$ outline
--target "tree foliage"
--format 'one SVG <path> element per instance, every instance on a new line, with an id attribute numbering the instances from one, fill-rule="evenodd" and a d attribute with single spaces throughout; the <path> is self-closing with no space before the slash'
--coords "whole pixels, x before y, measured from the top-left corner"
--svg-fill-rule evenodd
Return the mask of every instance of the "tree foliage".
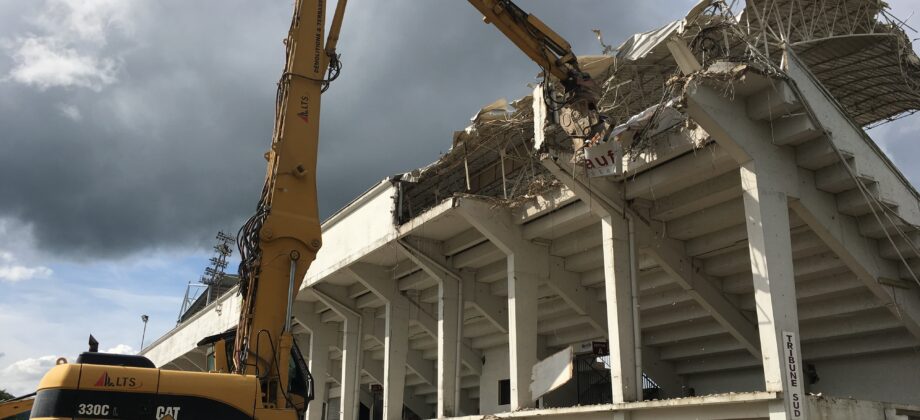
<path id="1" fill-rule="evenodd" d="M 14 398 L 14 396 L 13 395 L 8 393 L 5 389 L 0 389 L 0 401 L 6 400 Z"/>

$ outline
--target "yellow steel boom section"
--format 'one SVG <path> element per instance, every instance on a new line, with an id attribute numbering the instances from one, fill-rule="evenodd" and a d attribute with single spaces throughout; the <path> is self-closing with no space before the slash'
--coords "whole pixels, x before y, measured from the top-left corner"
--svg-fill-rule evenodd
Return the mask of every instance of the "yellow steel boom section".
<path id="1" fill-rule="evenodd" d="M 326 0 L 297 0 L 289 33 L 286 41 L 286 65 L 278 87 L 274 132 L 270 150 L 265 154 L 268 162 L 265 183 L 256 213 L 241 229 L 238 241 L 242 259 L 240 269 L 243 299 L 242 308 L 236 336 L 233 365 L 235 372 L 259 376 L 266 405 L 285 408 L 290 402 L 287 392 L 292 336 L 290 330 L 290 305 L 321 245 L 321 236 L 317 202 L 316 173 L 321 94 L 328 82 L 324 77 L 328 67 L 338 72 L 338 61 L 333 51 L 344 8 L 344 1 L 338 4 L 334 26 L 330 33 L 329 51 L 323 46 Z"/>
<path id="2" fill-rule="evenodd" d="M 572 53 L 570 44 L 546 25 L 537 17 L 526 13 L 510 0 L 469 0 L 470 4 L 483 14 L 485 22 L 493 24 L 523 52 L 531 59 L 553 76 L 562 81 L 569 79 L 580 72 L 575 55 Z"/>

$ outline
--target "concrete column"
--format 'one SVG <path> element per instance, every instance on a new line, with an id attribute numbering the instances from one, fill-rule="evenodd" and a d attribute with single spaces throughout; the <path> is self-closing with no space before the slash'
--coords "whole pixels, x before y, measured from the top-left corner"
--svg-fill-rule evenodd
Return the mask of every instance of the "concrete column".
<path id="1" fill-rule="evenodd" d="M 337 335 L 333 328 L 312 329 L 309 341 L 303 339 L 303 346 L 299 340 L 298 344 L 302 350 L 307 349 L 310 372 L 314 380 L 314 400 L 309 405 L 306 416 L 306 420 L 321 420 L 327 403 L 326 386 L 326 376 L 328 375 L 329 363 L 329 349 L 332 346 Z"/>
<path id="2" fill-rule="evenodd" d="M 771 407 L 771 419 L 804 418 L 805 405 L 801 372 L 803 367 L 799 339 L 799 331 L 787 197 L 777 178 L 781 174 L 764 170 L 773 177 L 759 176 L 753 161 L 749 161 L 740 167 L 750 255 L 766 389 L 766 391 L 783 392 L 783 403 Z"/>
<path id="3" fill-rule="evenodd" d="M 342 296 L 334 297 L 329 294 L 336 291 L 332 288 L 324 288 L 328 292 L 324 292 L 314 285 L 313 291 L 317 298 L 323 303 L 344 319 L 343 326 L 342 343 L 341 382 L 341 395 L 339 411 L 340 419 L 345 420 L 357 419 L 360 400 L 360 379 L 363 348 L 362 314 L 357 312 L 346 304 Z"/>
<path id="4" fill-rule="evenodd" d="M 384 382 L 383 420 L 401 420 L 404 402 L 405 381 L 407 364 L 409 313 L 409 308 L 404 299 L 397 299 L 386 304 L 385 348 L 384 369 L 385 384 Z"/>
<path id="5" fill-rule="evenodd" d="M 401 419 L 403 407 L 405 403 L 405 377 L 407 367 L 414 364 L 419 369 L 421 355 L 414 354 L 420 360 L 409 360 L 410 353 L 408 336 L 410 303 L 400 292 L 397 282 L 391 277 L 390 268 L 361 263 L 354 263 L 347 270 L 353 274 L 357 280 L 363 284 L 383 301 L 386 305 L 385 326 L 382 334 L 376 332 L 376 327 L 373 331 L 375 338 L 384 344 L 385 350 L 382 386 L 384 387 L 383 419 Z"/>
<path id="6" fill-rule="evenodd" d="M 344 330 L 342 348 L 342 365 L 341 378 L 342 397 L 340 401 L 340 419 L 356 419 L 358 413 L 360 392 L 361 354 L 362 338 L 360 316 L 348 316 L 343 324 Z"/>
<path id="7" fill-rule="evenodd" d="M 306 352 L 310 371 L 314 379 L 314 399 L 307 409 L 306 420 L 320 420 L 324 418 L 329 397 L 327 393 L 326 380 L 332 370 L 329 358 L 329 349 L 333 347 L 338 336 L 338 330 L 335 324 L 323 323 L 312 305 L 296 302 L 294 306 L 294 316 L 297 321 L 308 329 L 310 333 L 308 341 L 304 335 L 297 342 L 301 352 Z"/>
<path id="8" fill-rule="evenodd" d="M 438 391 L 437 417 L 450 417 L 458 415 L 459 387 L 459 373 L 460 367 L 459 360 L 461 323 L 462 319 L 462 309 L 459 283 L 453 279 L 439 279 L 438 339 L 438 360 L 437 365 Z"/>
<path id="9" fill-rule="evenodd" d="M 509 342 L 511 407 L 512 411 L 534 407 L 534 399 L 530 390 L 532 370 L 537 361 L 537 309 L 538 287 L 541 282 L 540 276 L 547 273 L 534 273 L 533 266 L 541 266 L 538 261 L 546 256 L 536 255 L 526 255 L 521 252 L 512 252 L 507 255 L 508 283 Z"/>
<path id="10" fill-rule="evenodd" d="M 603 249 L 608 332 L 611 370 L 612 402 L 617 403 L 636 401 L 641 400 L 641 354 L 637 354 L 636 322 L 631 276 L 637 272 L 632 265 L 638 260 L 631 256 L 627 221 L 623 217 L 607 216 L 602 218 Z"/>
<path id="11" fill-rule="evenodd" d="M 510 410 L 516 410 L 534 407 L 534 399 L 530 389 L 532 370 L 537 361 L 537 310 L 538 286 L 544 282 L 554 283 L 550 271 L 550 258 L 546 248 L 535 244 L 525 239 L 520 227 L 514 223 L 509 211 L 497 211 L 484 203 L 469 199 L 456 199 L 453 205 L 460 210 L 461 216 L 507 255 L 509 355 L 510 388 L 511 393 Z M 579 299 L 571 299 L 573 303 Z"/>

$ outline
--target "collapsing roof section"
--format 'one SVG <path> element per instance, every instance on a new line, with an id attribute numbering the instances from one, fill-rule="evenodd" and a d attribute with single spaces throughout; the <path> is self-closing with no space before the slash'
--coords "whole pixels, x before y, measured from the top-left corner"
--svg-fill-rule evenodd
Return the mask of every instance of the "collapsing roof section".
<path id="1" fill-rule="evenodd" d="M 774 69 L 781 63 L 783 47 L 788 45 L 838 101 L 850 118 L 860 126 L 869 127 L 920 111 L 920 63 L 903 28 L 907 25 L 890 15 L 884 2 L 877 0 L 748 0 L 738 15 L 724 1 L 702 0 L 684 18 L 649 32 L 634 35 L 616 49 L 606 48 L 607 55 L 579 58 L 582 67 L 602 85 L 600 110 L 630 135 L 626 148 L 626 171 L 635 173 L 649 166 L 659 156 L 663 142 L 672 148 L 675 137 L 696 148 L 707 142 L 706 135 L 683 115 L 683 123 L 673 124 L 683 88 L 683 79 L 667 43 L 672 40 L 684 41 L 704 69 L 718 62 L 747 63 L 762 69 Z M 554 180 L 533 157 L 533 122 L 532 97 L 526 97 L 510 104 L 500 100 L 480 111 L 465 130 L 455 133 L 451 150 L 432 165 L 392 179 L 399 189 L 395 214 L 397 225 L 405 222 L 445 199 L 457 194 L 472 194 L 493 198 L 507 205 L 518 204 L 554 185 Z M 635 126 L 637 113 L 652 117 L 640 119 L 647 126 Z"/>
<path id="2" fill-rule="evenodd" d="M 913 51 L 910 40 L 902 28 L 905 24 L 889 13 L 886 4 L 880 0 L 748 0 L 739 25 L 748 35 L 754 46 L 765 53 L 777 53 L 782 44 L 789 44 L 840 103 L 854 121 L 863 126 L 878 124 L 920 110 L 920 60 Z"/>

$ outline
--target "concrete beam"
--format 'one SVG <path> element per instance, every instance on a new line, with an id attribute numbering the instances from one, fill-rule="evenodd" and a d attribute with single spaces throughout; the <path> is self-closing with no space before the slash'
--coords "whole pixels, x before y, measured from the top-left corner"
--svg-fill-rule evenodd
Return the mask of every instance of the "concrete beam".
<path id="1" fill-rule="evenodd" d="M 431 318 L 428 314 L 415 307 L 409 299 L 398 290 L 398 284 L 394 279 L 386 277 L 387 267 L 376 266 L 368 264 L 354 264 L 348 269 L 359 281 L 367 285 L 368 289 L 386 301 L 407 309 L 406 327 L 410 321 L 417 321 L 420 313 L 422 317 Z M 405 348 L 407 349 L 406 358 L 406 366 L 425 382 L 431 385 L 436 385 L 437 379 L 433 363 L 425 359 L 420 351 L 409 349 L 407 336 Z M 375 332 L 375 338 L 382 344 L 386 346 L 386 333 Z M 426 324 L 431 324 L 430 320 Z"/>
<path id="2" fill-rule="evenodd" d="M 479 312 L 495 327 L 500 331 L 507 334 L 509 331 L 507 309 L 507 300 L 491 294 L 491 289 L 489 285 L 471 279 L 463 283 L 463 297 L 465 301 L 473 306 Z"/>
<path id="3" fill-rule="evenodd" d="M 566 262 L 563 258 L 550 256 L 549 248 L 532 243 L 526 239 L 521 228 L 513 223 L 513 219 L 507 210 L 492 209 L 486 204 L 477 200 L 465 199 L 456 204 L 466 219 L 491 240 L 504 252 L 521 252 L 534 255 L 535 260 L 548 262 L 546 272 L 538 273 L 540 283 L 544 283 L 555 293 L 561 297 L 580 315 L 587 316 L 590 324 L 601 333 L 606 333 L 606 322 L 604 305 L 597 301 L 595 293 L 582 285 L 578 274 L 564 270 Z"/>
<path id="4" fill-rule="evenodd" d="M 665 197 L 655 200 L 652 210 L 651 217 L 656 220 L 665 221 L 674 220 L 741 196 L 740 180 L 737 171 L 731 171 L 717 177 L 695 185 Z"/>
<path id="5" fill-rule="evenodd" d="M 904 290 L 882 283 L 882 279 L 897 279 L 899 275 L 897 262 L 881 259 L 876 241 L 864 237 L 860 234 L 857 222 L 855 218 L 837 213 L 835 196 L 816 189 L 811 172 L 803 170 L 798 173 L 800 195 L 798 199 L 790 201 L 790 206 L 826 244 L 832 251 L 865 285 L 877 299 L 899 319 L 915 338 L 920 339 L 920 296 L 915 289 Z"/>
<path id="6" fill-rule="evenodd" d="M 181 360 L 182 359 L 189 363 L 194 369 L 191 370 L 195 371 L 203 372 L 207 371 L 205 366 L 195 361 L 191 356 L 190 358 L 190 354 L 186 354 L 181 356 Z"/>
<path id="7" fill-rule="evenodd" d="M 778 176 L 795 185 L 785 187 L 796 199 L 790 200 L 789 205 L 793 210 L 866 285 L 870 290 L 905 326 L 916 337 L 920 338 L 920 294 L 915 290 L 904 292 L 879 281 L 884 278 L 898 278 L 897 264 L 880 259 L 876 242 L 862 236 L 858 222 L 850 217 L 840 214 L 835 197 L 822 190 L 829 190 L 825 175 L 821 179 L 811 171 L 784 168 Z M 690 113 L 712 136 L 737 143 L 756 132 L 760 138 L 769 136 L 768 127 L 754 124 L 748 119 L 733 118 L 730 108 L 717 92 L 707 88 L 699 88 L 688 99 Z M 747 156 L 767 156 L 780 153 L 770 142 L 748 142 Z M 845 166 L 848 162 L 840 162 L 836 166 L 823 169 L 818 172 L 838 171 L 841 184 L 848 184 L 847 189 L 856 184 Z M 717 109 L 707 109 L 707 104 L 719 104 Z M 826 100 L 822 97 L 814 97 L 818 102 Z M 841 119 L 836 115 L 831 115 L 830 119 Z M 911 293 L 907 299 L 903 293 Z M 901 295 L 895 300 L 896 293 Z M 789 89 L 783 82 L 784 89 Z M 829 137 L 823 141 L 831 141 Z"/>
<path id="8" fill-rule="evenodd" d="M 362 357 L 362 371 L 366 374 L 376 383 L 384 386 L 386 382 L 385 370 L 384 363 L 378 360 L 372 358 L 370 353 L 365 352 Z M 386 405 L 386 400 L 384 400 L 384 404 Z M 400 412 L 401 410 L 401 404 L 400 406 Z"/>
<path id="9" fill-rule="evenodd" d="M 412 315 L 411 319 L 415 322 L 432 337 L 437 339 L 438 335 L 438 321 L 429 311 L 419 305 L 413 304 Z M 482 363 L 482 353 L 472 348 L 466 343 L 461 341 L 460 352 L 460 359 L 464 366 L 468 368 L 477 375 L 481 375 Z M 439 263 L 440 269 L 447 269 L 447 264 Z M 419 255 L 424 255 L 429 259 L 434 260 L 433 256 L 423 253 Z M 461 275 L 454 271 L 452 274 L 444 274 L 447 275 Z M 417 249 L 416 251 L 422 252 Z"/>
<path id="10" fill-rule="evenodd" d="M 454 279 L 460 282 L 463 288 L 462 293 L 464 302 L 471 304 L 478 311 L 495 325 L 502 332 L 508 333 L 508 320 L 506 314 L 506 304 L 504 300 L 492 294 L 489 290 L 489 285 L 478 283 L 473 279 L 479 274 L 468 272 L 459 271 L 441 256 L 423 251 L 420 246 L 410 244 L 411 238 L 401 242 L 400 246 L 414 263 L 418 258 L 421 262 L 416 265 L 427 267 L 429 274 Z M 430 247 L 435 245 L 429 243 Z"/>
<path id="11" fill-rule="evenodd" d="M 180 370 L 184 371 L 188 371 L 193 372 L 200 370 L 192 363 L 184 356 L 180 356 L 170 363 Z"/>
<path id="12" fill-rule="evenodd" d="M 379 298 L 386 302 L 395 300 L 397 296 L 401 296 L 395 276 L 394 278 L 392 268 L 359 262 L 348 266 L 345 270 L 354 276 L 362 285 Z"/>
<path id="13" fill-rule="evenodd" d="M 525 239 L 530 240 L 539 237 L 559 235 L 555 232 L 561 232 L 567 230 L 572 230 L 572 227 L 578 228 L 585 223 L 593 224 L 596 220 L 588 207 L 581 202 L 575 202 L 551 213 L 543 216 L 524 225 L 522 229 L 522 235 Z"/>
<path id="14" fill-rule="evenodd" d="M 453 255 L 463 251 L 479 244 L 486 240 L 476 229 L 469 229 L 443 242 L 443 250 L 446 255 Z"/>
<path id="15" fill-rule="evenodd" d="M 436 386 L 437 380 L 434 363 L 426 359 L 423 352 L 410 348 L 407 342 L 406 349 L 406 367 L 418 376 L 418 380 L 429 385 Z M 386 335 L 382 330 L 375 333 L 373 337 L 378 343 L 385 346 L 386 340 Z M 407 380 L 406 386 L 418 384 L 410 384 Z M 386 357 L 386 353 L 384 349 L 384 357 Z"/>
<path id="16" fill-rule="evenodd" d="M 606 334 L 607 328 L 606 310 L 603 304 L 598 300 L 596 291 L 582 285 L 580 276 L 576 273 L 565 270 L 565 260 L 559 257 L 552 257 L 548 255 L 548 250 L 540 249 L 540 251 L 547 254 L 544 258 L 549 259 L 549 273 L 545 280 L 545 284 L 571 306 L 574 311 L 580 315 L 585 316 L 589 324 L 599 333 Z"/>
<path id="17" fill-rule="evenodd" d="M 411 310 L 411 319 L 415 322 L 431 337 L 436 341 L 438 334 L 438 321 L 431 315 L 431 311 L 422 304 L 417 304 Z M 476 375 L 481 375 L 482 371 L 482 356 L 480 352 L 472 348 L 463 341 L 460 350 L 460 358 L 462 363 Z"/>
<path id="18" fill-rule="evenodd" d="M 618 217 L 625 212 L 633 217 L 635 233 L 638 246 L 656 260 L 659 264 L 689 296 L 709 312 L 711 316 L 742 344 L 748 352 L 760 359 L 759 342 L 754 324 L 744 316 L 732 302 L 714 286 L 714 280 L 696 270 L 693 259 L 686 254 L 684 243 L 667 237 L 660 233 L 624 203 L 621 187 L 608 181 L 596 179 L 589 182 L 584 174 L 572 172 L 566 165 L 562 165 L 555 159 L 546 156 L 540 161 L 554 176 L 570 188 L 583 200 L 591 204 L 592 210 L 601 217 L 611 216 Z"/>
<path id="19" fill-rule="evenodd" d="M 630 177 L 623 186 L 626 201 L 641 197 L 650 199 L 667 196 L 712 178 L 718 175 L 731 171 L 737 167 L 736 163 L 725 149 L 716 145 L 710 145 L 705 148 L 705 153 L 689 153 L 657 166 L 655 170 L 646 171 Z"/>
<path id="20" fill-rule="evenodd" d="M 426 402 L 424 397 L 418 395 L 413 391 L 406 392 L 405 403 L 408 408 L 421 418 L 431 418 L 435 416 L 431 406 Z"/>

